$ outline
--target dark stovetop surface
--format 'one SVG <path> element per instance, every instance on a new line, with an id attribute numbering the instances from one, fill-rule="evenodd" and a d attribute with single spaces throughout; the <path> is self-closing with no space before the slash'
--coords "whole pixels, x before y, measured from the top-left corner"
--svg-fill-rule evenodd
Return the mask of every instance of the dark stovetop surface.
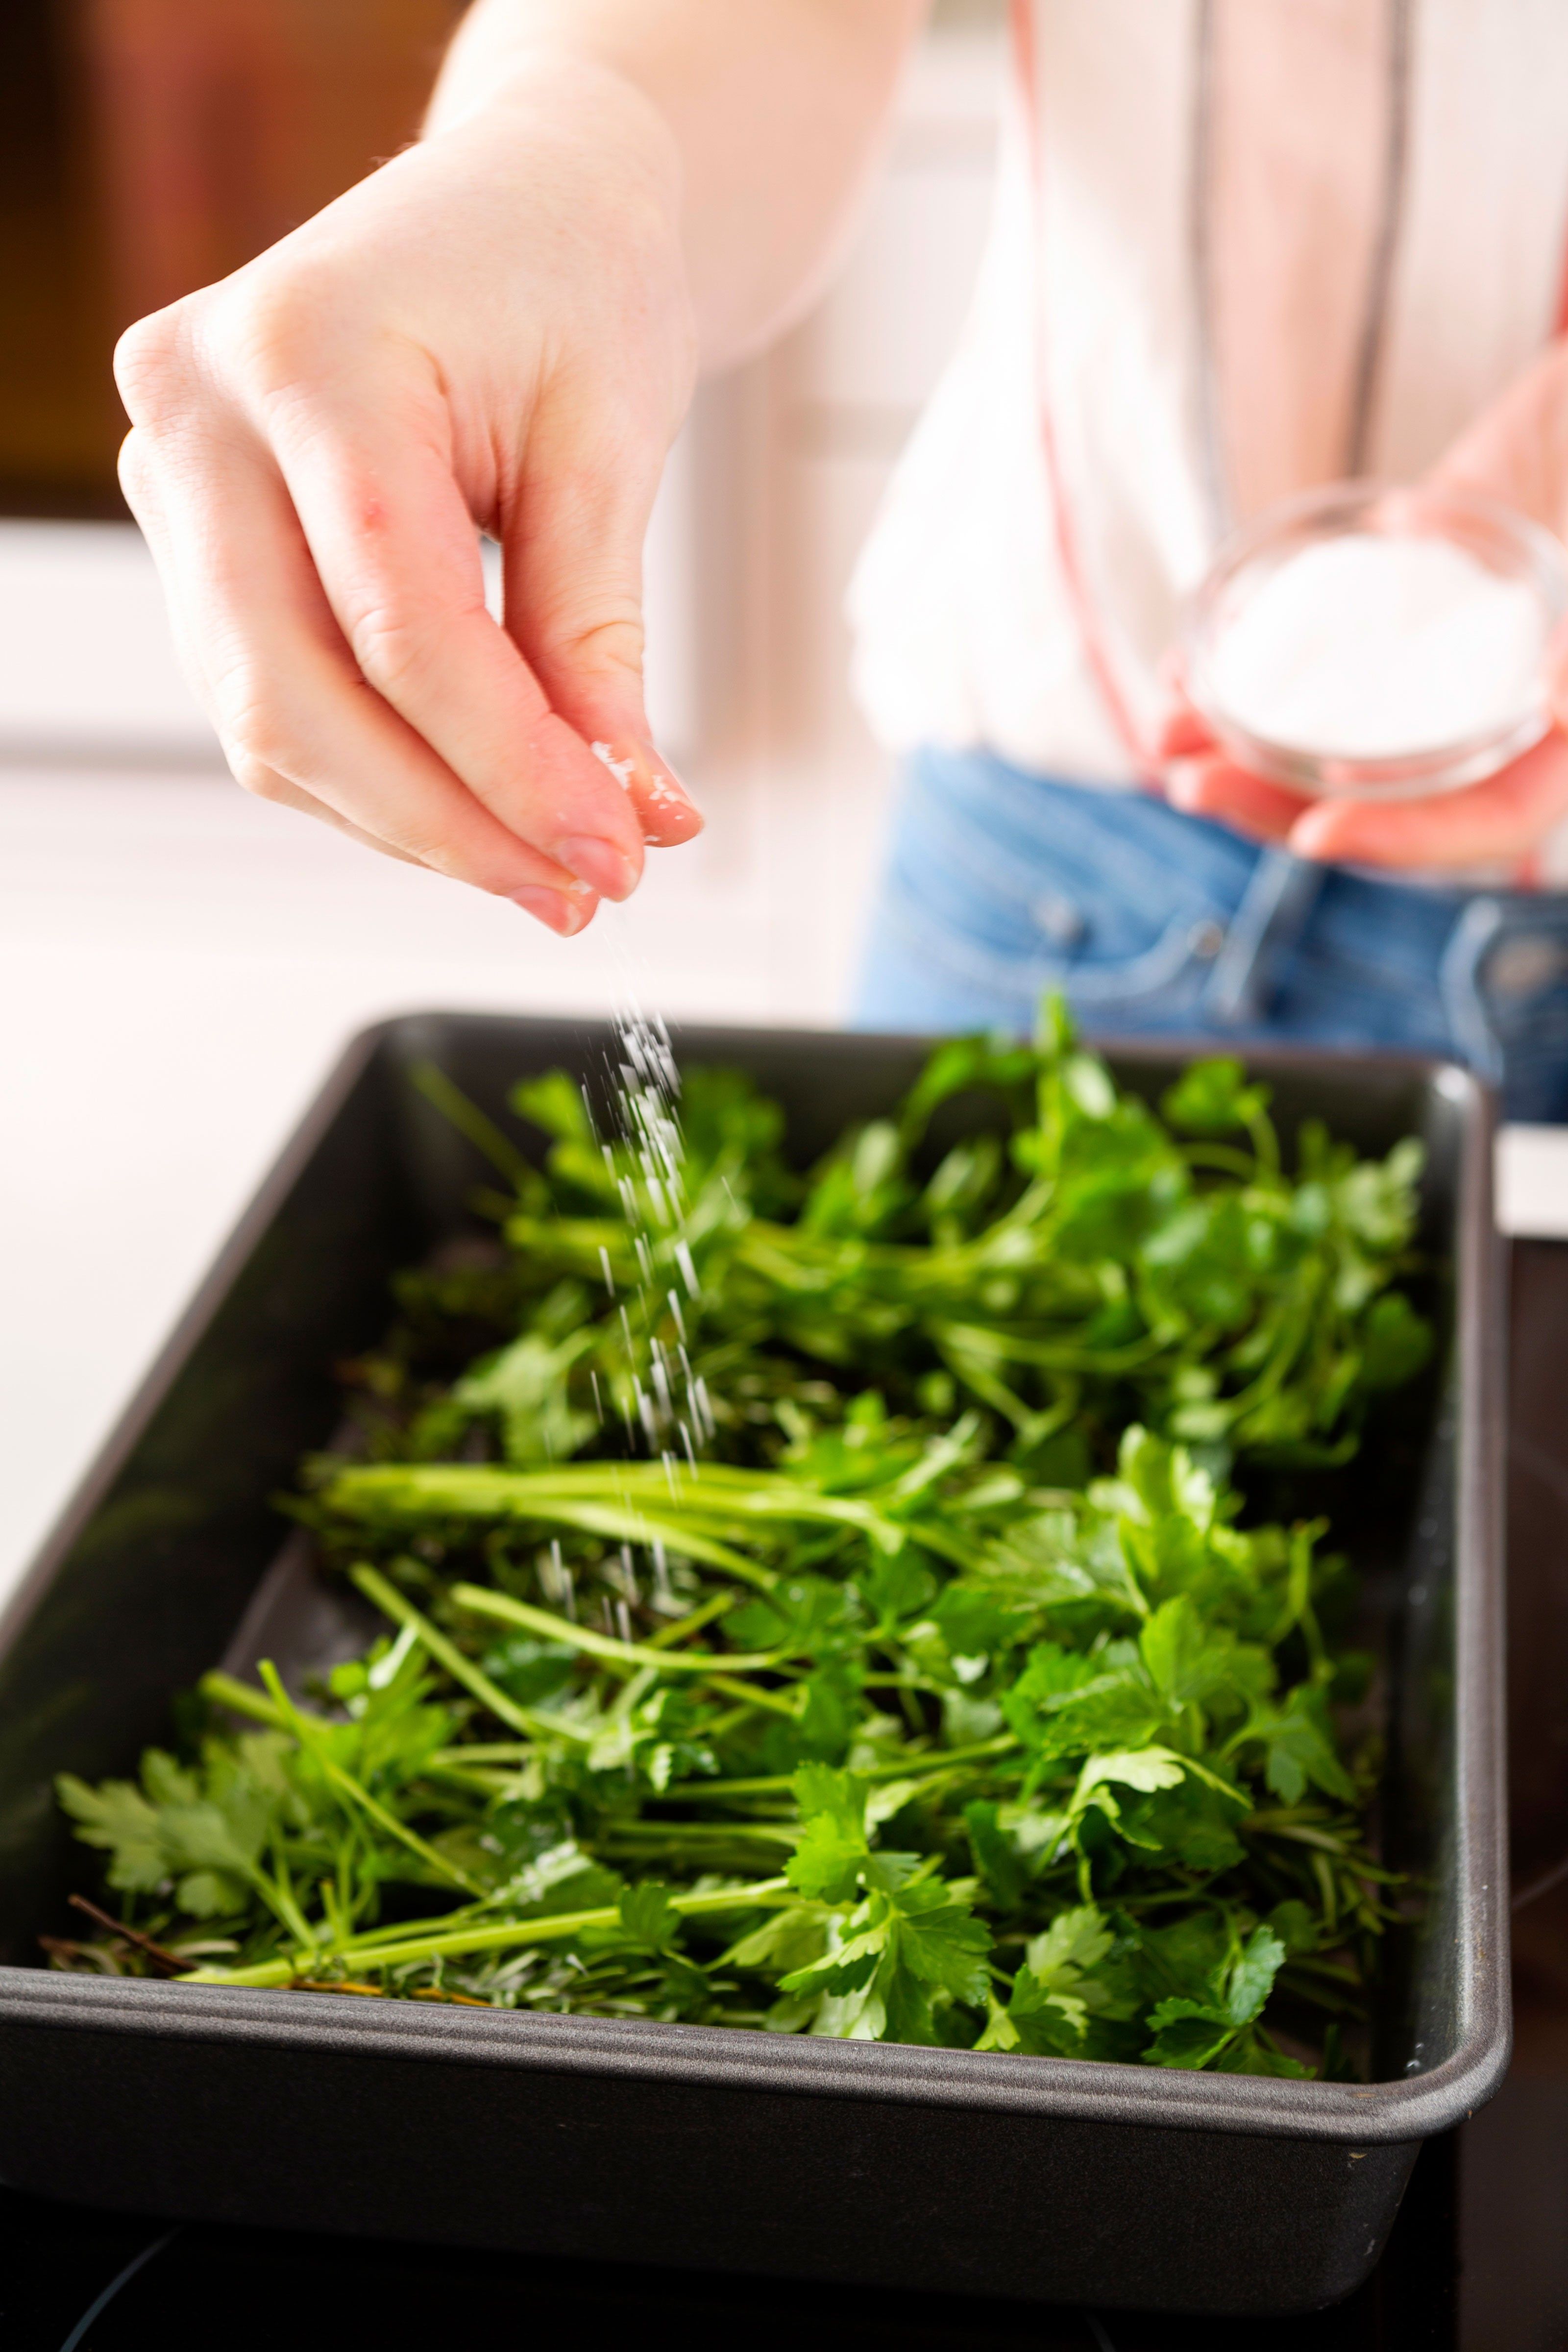
<path id="1" fill-rule="evenodd" d="M 124 2352 L 147 2345 L 219 2344 L 225 2352 L 309 2352 L 331 2344 L 508 2341 L 627 2342 L 685 2326 L 702 2338 L 742 2337 L 749 2352 L 856 2347 L 856 2352 L 1565 2352 L 1568 2322 L 1568 1245 L 1532 1244 L 1515 1248 L 1510 1462 L 1510 1758 L 1514 1850 L 1516 2057 L 1502 2093 L 1462 2130 L 1423 2152 L 1384 2257 L 1368 2284 L 1348 2302 L 1310 2320 L 1221 2323 L 819 2289 L 795 2284 L 458 2253 L 280 2233 L 163 2224 L 0 2192 L 0 2343 L 7 2352 Z"/>

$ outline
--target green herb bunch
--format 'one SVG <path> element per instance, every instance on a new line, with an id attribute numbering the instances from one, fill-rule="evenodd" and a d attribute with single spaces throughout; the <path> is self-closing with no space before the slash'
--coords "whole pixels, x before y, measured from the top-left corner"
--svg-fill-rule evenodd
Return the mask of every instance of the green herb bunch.
<path id="1" fill-rule="evenodd" d="M 629 1143 L 605 1142 L 564 1076 L 521 1086 L 514 1108 L 549 1142 L 541 1169 L 432 1073 L 426 1087 L 494 1162 L 497 1243 L 463 1242 L 400 1282 L 395 1328 L 354 1374 L 355 1446 L 313 1465 L 298 1500 L 325 1573 L 348 1578 L 389 1629 L 361 1658 L 292 1693 L 269 1665 L 257 1686 L 210 1675 L 182 1755 L 148 1754 L 138 1782 L 59 1783 L 80 1837 L 103 1849 L 121 1916 L 96 1943 L 53 1944 L 57 1964 L 925 2043 L 1264 2073 L 1345 2072 L 1391 1902 L 1370 1834 L 1379 1757 L 1362 1701 L 1369 1666 L 1332 1638 L 1349 1597 L 1322 1519 L 1261 1523 L 1243 1497 L 1254 1472 L 1343 1463 L 1375 1397 L 1421 1369 L 1431 1338 L 1407 1297 L 1420 1147 L 1370 1162 L 1309 1125 L 1285 1168 L 1265 1092 L 1228 1059 L 1195 1064 L 1152 1106 L 1122 1090 L 1050 1007 L 1034 1046 L 967 1040 L 939 1048 L 895 1118 L 858 1127 L 804 1180 L 785 1164 L 783 1115 L 734 1073 L 689 1073 L 679 1189 Z"/>

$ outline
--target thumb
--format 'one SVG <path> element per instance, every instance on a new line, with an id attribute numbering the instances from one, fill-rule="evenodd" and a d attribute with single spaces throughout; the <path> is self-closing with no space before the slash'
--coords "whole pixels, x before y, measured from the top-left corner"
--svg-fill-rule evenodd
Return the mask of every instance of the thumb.
<path id="1" fill-rule="evenodd" d="M 580 449 L 525 479 L 502 523 L 504 625 L 539 679 L 553 710 L 574 729 L 626 791 L 647 842 L 659 846 L 684 844 L 702 829 L 703 818 L 668 761 L 655 749 L 647 716 L 643 676 L 642 553 L 659 471 L 614 461 L 585 465 Z"/>

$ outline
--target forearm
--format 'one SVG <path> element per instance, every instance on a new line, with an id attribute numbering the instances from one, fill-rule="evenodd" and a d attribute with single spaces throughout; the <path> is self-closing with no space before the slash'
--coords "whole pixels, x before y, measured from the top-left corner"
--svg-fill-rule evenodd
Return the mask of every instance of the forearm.
<path id="1" fill-rule="evenodd" d="M 764 342 L 810 295 L 832 255 L 837 233 L 875 154 L 904 52 L 925 11 L 926 0 L 477 0 L 454 38 L 433 100 L 427 131 L 438 135 L 513 88 L 577 64 L 613 74 L 635 94 L 630 116 L 617 105 L 614 135 L 625 136 L 642 101 L 650 152 L 668 142 L 679 172 L 682 237 L 702 362 L 725 365 Z M 564 102 L 591 105 L 591 79 L 563 81 Z"/>

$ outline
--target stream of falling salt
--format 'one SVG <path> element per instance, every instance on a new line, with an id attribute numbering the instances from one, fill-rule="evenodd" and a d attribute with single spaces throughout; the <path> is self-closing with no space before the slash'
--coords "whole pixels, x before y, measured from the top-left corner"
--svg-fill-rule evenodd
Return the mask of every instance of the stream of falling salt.
<path id="1" fill-rule="evenodd" d="M 614 960 L 613 1041 L 605 1073 L 613 1119 L 631 1168 L 619 1167 L 615 1145 L 606 1139 L 600 1145 L 616 1181 L 638 1275 L 629 1292 L 618 1292 L 607 1252 L 601 1249 L 603 1279 L 618 1316 L 626 1354 L 624 1409 L 628 1436 L 662 1462 L 673 1497 L 715 1430 L 706 1386 L 691 1363 L 687 1308 L 699 1305 L 701 1286 L 684 1228 L 687 1213 L 684 1142 L 679 1119 L 680 1080 L 666 1022 L 643 1007 L 628 941 L 612 908 L 605 908 L 605 945 Z M 622 1547 L 622 1617 L 637 1595 L 635 1570 L 629 1548 Z M 664 1547 L 651 1544 L 657 1593 L 668 1601 L 669 1586 Z"/>

